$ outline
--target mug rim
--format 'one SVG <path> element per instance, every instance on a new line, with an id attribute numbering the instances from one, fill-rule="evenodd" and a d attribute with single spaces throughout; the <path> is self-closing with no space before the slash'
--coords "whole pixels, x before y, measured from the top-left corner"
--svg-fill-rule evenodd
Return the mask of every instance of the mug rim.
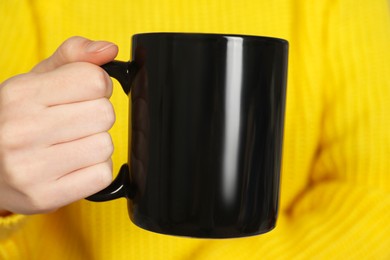
<path id="1" fill-rule="evenodd" d="M 267 36 L 238 34 L 222 33 L 214 33 L 192 32 L 142 32 L 144 33 L 138 33 L 134 34 L 131 38 L 135 38 L 145 36 L 172 36 L 170 37 L 179 36 L 201 37 L 206 38 L 241 38 L 247 40 L 254 40 L 269 41 L 281 43 L 285 45 L 289 45 L 289 44 L 288 40 L 282 38 L 276 37 Z"/>

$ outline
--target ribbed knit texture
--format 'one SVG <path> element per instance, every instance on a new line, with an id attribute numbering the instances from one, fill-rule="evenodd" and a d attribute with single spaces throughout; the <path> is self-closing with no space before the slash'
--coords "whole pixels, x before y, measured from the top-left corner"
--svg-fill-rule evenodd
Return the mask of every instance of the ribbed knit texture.
<path id="1" fill-rule="evenodd" d="M 14 215 L 0 219 L 0 259 L 144 259 L 381 259 L 390 259 L 390 24 L 388 0 L 333 0 L 325 1 L 281 0 L 266 1 L 260 0 L 177 0 L 107 1 L 85 0 L 78 1 L 2 0 L 0 4 L 0 82 L 14 75 L 26 72 L 35 64 L 52 53 L 66 38 L 75 35 L 116 42 L 120 47 L 119 60 L 128 60 L 130 56 L 130 36 L 135 33 L 157 31 L 207 32 L 249 34 L 282 37 L 290 42 L 289 70 L 280 211 L 277 229 L 264 235 L 247 238 L 223 240 L 206 240 L 171 237 L 145 231 L 133 225 L 127 215 L 126 201 L 122 200 L 104 203 L 77 202 L 50 214 L 30 216 Z M 118 119 L 111 131 L 115 147 L 113 158 L 115 173 L 127 157 L 127 98 L 117 85 L 112 98 Z"/>

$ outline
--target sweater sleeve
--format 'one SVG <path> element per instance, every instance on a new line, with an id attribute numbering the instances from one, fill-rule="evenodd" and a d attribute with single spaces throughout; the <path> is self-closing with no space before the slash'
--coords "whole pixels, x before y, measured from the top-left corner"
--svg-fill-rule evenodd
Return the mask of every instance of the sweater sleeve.
<path id="1" fill-rule="evenodd" d="M 270 233 L 246 239 L 221 241 L 210 241 L 201 252 L 195 254 L 201 259 L 360 259 L 390 259 L 390 253 L 390 65 L 390 21 L 388 1 L 347 1 L 333 1 L 327 10 L 323 28 L 314 28 L 323 31 L 322 43 L 311 47 L 321 49 L 324 64 L 322 69 L 327 73 L 322 81 L 316 82 L 318 91 L 323 91 L 321 129 L 316 151 L 313 151 L 313 161 L 309 171 L 307 184 L 286 209 L 282 207 L 276 229 Z M 314 36 L 310 34 L 310 23 L 319 18 L 308 15 L 305 19 L 307 39 Z M 284 174 L 289 170 L 284 168 Z"/>
<path id="2" fill-rule="evenodd" d="M 28 1 L 23 1 L 0 1 L 0 15 L 1 19 L 0 26 L 0 83 L 9 78 L 18 74 L 28 72 L 38 60 L 38 39 L 36 27 L 37 25 L 30 7 Z M 12 239 L 12 235 L 23 226 L 22 224 L 27 217 L 22 215 L 15 214 L 4 217 L 0 217 L 0 259 L 19 259 L 16 257 L 17 251 L 17 246 Z"/>

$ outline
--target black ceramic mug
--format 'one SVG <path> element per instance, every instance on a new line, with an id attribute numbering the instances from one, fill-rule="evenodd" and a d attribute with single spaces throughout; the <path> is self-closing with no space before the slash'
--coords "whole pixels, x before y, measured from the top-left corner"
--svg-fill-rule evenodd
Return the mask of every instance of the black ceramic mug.
<path id="1" fill-rule="evenodd" d="M 123 197 L 127 198 L 130 218 L 138 226 L 147 230 L 165 234 L 205 238 L 225 238 L 249 236 L 263 233 L 275 228 L 278 208 L 286 85 L 288 42 L 278 38 L 237 35 L 175 33 L 148 33 L 132 36 L 132 62 L 115 61 L 103 66 L 106 71 L 120 82 L 125 92 L 131 96 L 131 131 L 128 164 L 123 165 L 117 177 L 110 186 L 87 199 L 94 201 L 104 201 Z"/>

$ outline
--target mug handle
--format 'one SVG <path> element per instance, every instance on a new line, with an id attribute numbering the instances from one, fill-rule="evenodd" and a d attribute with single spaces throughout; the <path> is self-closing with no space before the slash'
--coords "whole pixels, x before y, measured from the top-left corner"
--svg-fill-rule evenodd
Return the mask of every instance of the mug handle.
<path id="1" fill-rule="evenodd" d="M 87 200 L 92 201 L 98 202 L 111 200 L 123 197 L 128 198 L 132 198 L 134 194 L 134 187 L 132 187 L 130 180 L 130 174 L 129 167 L 127 163 L 122 165 L 117 176 L 109 186 L 102 190 L 86 198 Z M 126 94 L 129 95 L 132 83 L 137 73 L 138 69 L 134 61 L 125 62 L 116 60 L 101 66 L 110 76 L 118 80 Z"/>

